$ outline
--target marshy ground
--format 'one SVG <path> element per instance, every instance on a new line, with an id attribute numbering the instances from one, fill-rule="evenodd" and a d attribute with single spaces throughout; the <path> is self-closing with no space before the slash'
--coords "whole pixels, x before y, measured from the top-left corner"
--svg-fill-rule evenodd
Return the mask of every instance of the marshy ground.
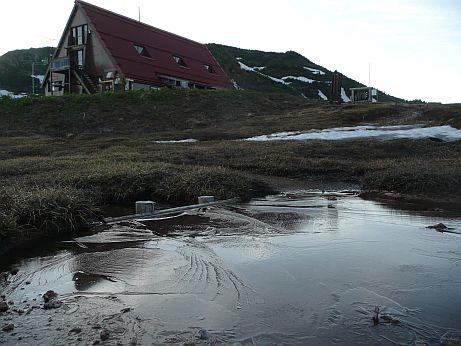
<path id="1" fill-rule="evenodd" d="M 374 139 L 252 142 L 241 139 L 283 131 L 300 131 L 362 125 L 447 125 L 461 129 L 461 105 L 330 105 L 289 96 L 236 92 L 165 90 L 158 92 L 12 100 L 0 98 L 0 252 L 10 250 L 27 239 L 36 241 L 25 252 L 3 252 L 0 269 L 7 271 L 1 291 L 12 305 L 0 318 L 5 331 L 0 342 L 65 343 L 90 343 L 106 337 L 124 343 L 217 343 L 221 342 L 298 344 L 346 341 L 350 344 L 392 342 L 438 344 L 459 340 L 459 286 L 454 278 L 459 276 L 459 203 L 461 192 L 461 140 L 448 142 L 431 139 L 404 139 L 385 141 Z M 108 215 L 104 206 L 150 199 L 175 205 L 195 202 L 198 195 L 213 195 L 220 199 L 238 196 L 246 200 L 277 191 L 296 192 L 252 201 L 232 210 L 207 211 L 206 218 L 185 228 L 174 223 L 161 226 L 177 236 L 163 237 L 144 226 L 127 224 L 84 235 L 77 233 L 85 223 Z M 367 192 L 368 196 L 415 201 L 430 200 L 431 205 L 400 203 L 396 209 L 357 197 L 353 192 L 336 193 L 343 189 Z M 51 289 L 58 292 L 63 305 L 54 310 L 42 310 L 42 294 Z M 379 305 L 384 316 L 378 330 L 370 328 L 372 310 Z M 456 233 L 437 233 L 424 227 L 443 221 Z M 320 193 L 323 188 L 338 196 L 329 200 Z M 186 143 L 160 143 L 156 141 L 197 139 Z M 50 235 L 65 242 L 46 241 Z"/>
<path id="2" fill-rule="evenodd" d="M 20 234 L 26 237 L 64 230 L 75 230 L 83 223 L 98 214 L 97 207 L 115 202 L 128 202 L 146 198 L 178 204 L 191 202 L 199 195 L 214 195 L 218 198 L 262 196 L 274 190 L 272 182 L 280 178 L 291 178 L 306 184 L 350 183 L 359 185 L 364 190 L 387 191 L 428 197 L 440 202 L 457 200 L 461 193 L 461 141 L 444 142 L 408 139 L 385 141 L 370 139 L 327 141 L 248 142 L 240 139 L 283 131 L 301 131 L 368 124 L 383 125 L 421 124 L 427 126 L 449 125 L 461 129 L 460 105 L 420 105 L 398 104 L 330 105 L 323 102 L 314 102 L 292 96 L 243 92 L 180 90 L 163 90 L 158 92 L 75 96 L 56 98 L 28 98 L 20 100 L 0 99 L 0 106 L 0 194 L 0 238 L 15 238 Z M 159 140 L 178 140 L 196 138 L 194 143 L 158 143 Z"/>

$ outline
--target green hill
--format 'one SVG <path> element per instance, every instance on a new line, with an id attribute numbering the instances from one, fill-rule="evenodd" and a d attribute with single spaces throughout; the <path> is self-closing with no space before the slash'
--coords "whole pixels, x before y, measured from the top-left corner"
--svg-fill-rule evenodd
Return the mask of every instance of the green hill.
<path id="1" fill-rule="evenodd" d="M 243 89 L 267 92 L 276 92 L 300 95 L 301 94 L 310 99 L 322 99 L 321 94 L 329 98 L 330 92 L 330 82 L 332 78 L 332 71 L 314 63 L 303 56 L 293 51 L 283 53 L 267 52 L 243 49 L 217 44 L 207 44 L 209 49 L 229 76 Z M 343 76 L 343 87 L 347 96 L 350 97 L 350 87 L 363 87 L 364 85 L 346 76 Z M 378 90 L 378 100 L 386 102 L 402 102 L 403 100 L 386 94 Z"/>
<path id="2" fill-rule="evenodd" d="M 272 92 L 284 94 L 301 95 L 309 99 L 321 99 L 330 96 L 330 83 L 333 73 L 320 65 L 316 64 L 305 57 L 293 51 L 282 53 L 267 52 L 242 49 L 216 44 L 207 44 L 209 49 L 227 73 L 237 84 L 241 89 L 263 92 Z M 32 93 L 32 62 L 35 62 L 35 75 L 43 75 L 47 67 L 42 62 L 47 60 L 55 49 L 51 47 L 43 47 L 11 51 L 0 57 L 0 88 L 19 94 L 20 93 Z M 350 87 L 365 86 L 350 78 L 343 75 L 343 86 L 346 95 L 350 97 Z M 378 97 L 380 101 L 389 102 L 400 102 L 404 100 L 385 94 L 379 90 Z M 42 93 L 39 80 L 35 78 L 35 93 Z"/>
<path id="3" fill-rule="evenodd" d="M 43 75 L 46 69 L 46 65 L 42 61 L 46 61 L 55 49 L 51 47 L 45 47 L 41 48 L 34 48 L 11 51 L 0 57 L 0 90 L 7 90 L 16 94 L 23 93 L 32 93 L 32 62 L 35 62 L 34 71 L 36 75 Z M 38 79 L 35 79 L 35 93 L 44 93 L 40 88 L 40 83 Z"/>

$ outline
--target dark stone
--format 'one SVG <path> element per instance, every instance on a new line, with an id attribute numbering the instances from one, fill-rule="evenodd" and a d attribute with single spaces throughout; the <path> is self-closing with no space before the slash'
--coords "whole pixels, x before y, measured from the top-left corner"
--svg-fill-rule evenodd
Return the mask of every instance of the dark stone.
<path id="1" fill-rule="evenodd" d="M 10 272 L 12 275 L 16 275 L 18 273 L 18 269 L 16 268 L 14 268 L 10 270 Z"/>
<path id="2" fill-rule="evenodd" d="M 9 307 L 7 303 L 3 301 L 1 301 L 0 304 L 0 312 L 4 312 L 8 311 Z"/>
<path id="3" fill-rule="evenodd" d="M 73 333 L 77 333 L 75 334 L 81 333 L 82 329 L 79 327 L 75 327 L 73 328 L 68 332 Z"/>
<path id="4" fill-rule="evenodd" d="M 210 337 L 209 333 L 204 329 L 201 329 L 199 332 L 199 338 L 202 340 L 208 340 Z"/>
<path id="5" fill-rule="evenodd" d="M 107 340 L 109 338 L 110 334 L 110 332 L 106 329 L 104 329 L 100 331 L 100 339 L 103 341 Z"/>
<path id="6" fill-rule="evenodd" d="M 32 283 L 30 281 L 26 281 L 25 283 L 26 285 L 30 285 Z"/>
<path id="7" fill-rule="evenodd" d="M 50 300 L 52 301 L 45 302 L 43 307 L 47 310 L 50 309 L 56 309 L 62 306 L 62 302 L 57 300 Z"/>
<path id="8" fill-rule="evenodd" d="M 440 223 L 433 225 L 425 227 L 429 229 L 434 229 L 439 232 L 443 232 L 448 230 L 449 228 L 445 225 L 443 223 Z"/>
<path id="9" fill-rule="evenodd" d="M 14 329 L 14 324 L 9 324 L 5 325 L 2 329 L 2 331 L 7 332 L 13 331 Z"/>
<path id="10" fill-rule="evenodd" d="M 51 290 L 49 290 L 42 296 L 44 300 L 45 303 L 49 301 L 57 298 L 58 294 L 55 292 Z"/>
<path id="11" fill-rule="evenodd" d="M 121 313 L 126 313 L 132 310 L 130 309 L 132 308 L 127 307 L 129 308 L 125 308 L 121 310 Z"/>

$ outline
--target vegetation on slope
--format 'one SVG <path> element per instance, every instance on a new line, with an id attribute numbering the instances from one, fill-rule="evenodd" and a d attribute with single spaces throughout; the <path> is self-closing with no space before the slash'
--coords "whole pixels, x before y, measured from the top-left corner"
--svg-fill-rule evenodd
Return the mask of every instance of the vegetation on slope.
<path id="1" fill-rule="evenodd" d="M 294 51 L 289 51 L 284 53 L 266 52 L 254 50 L 249 50 L 216 44 L 207 44 L 209 49 L 229 76 L 236 81 L 241 88 L 248 90 L 303 95 L 310 99 L 321 99 L 318 93 L 319 89 L 325 95 L 329 98 L 330 92 L 330 83 L 332 79 L 332 71 L 314 63 L 308 59 Z M 239 61 L 250 67 L 263 67 L 260 72 L 269 76 L 280 79 L 287 76 L 300 77 L 304 77 L 315 82 L 309 83 L 294 79 L 287 79 L 288 85 L 282 84 L 255 72 L 247 71 L 240 68 Z M 350 88 L 357 87 L 363 87 L 366 86 L 346 76 L 343 76 L 343 87 L 350 98 Z M 402 102 L 403 100 L 386 94 L 380 90 L 378 93 L 378 99 L 383 102 Z M 321 70 L 324 74 L 317 72 Z"/>
<path id="2" fill-rule="evenodd" d="M 35 75 L 44 75 L 46 68 L 46 64 L 50 56 L 55 49 L 51 47 L 45 47 L 41 48 L 34 48 L 11 51 L 0 57 L 0 89 L 7 90 L 18 94 L 21 93 L 32 93 L 32 82 L 31 78 L 32 70 L 32 62 L 35 62 L 34 71 Z M 35 92 L 43 94 L 43 90 L 40 89 L 40 83 L 38 79 L 35 79 Z"/>
<path id="3" fill-rule="evenodd" d="M 22 231 L 40 234 L 45 231 L 71 231 L 96 215 L 98 206 L 116 201 L 130 202 L 143 198 L 180 204 L 194 201 L 198 195 L 211 194 L 221 198 L 254 196 L 267 193 L 271 190 L 260 176 L 287 177 L 305 180 L 346 181 L 363 184 L 364 188 L 433 195 L 461 195 L 461 142 L 441 143 L 428 140 L 409 140 L 387 141 L 363 140 L 347 141 L 261 142 L 235 141 L 242 138 L 279 131 L 349 126 L 365 123 L 393 124 L 426 122 L 435 125 L 450 124 L 461 129 L 461 107 L 437 105 L 422 107 L 410 105 L 330 105 L 320 102 L 309 102 L 300 97 L 236 91 L 162 90 L 158 92 L 143 92 L 87 96 L 77 95 L 55 98 L 0 99 L 0 201 L 0 233 L 4 238 Z M 201 142 L 182 144 L 162 144 L 154 141 L 179 139 L 196 138 Z"/>

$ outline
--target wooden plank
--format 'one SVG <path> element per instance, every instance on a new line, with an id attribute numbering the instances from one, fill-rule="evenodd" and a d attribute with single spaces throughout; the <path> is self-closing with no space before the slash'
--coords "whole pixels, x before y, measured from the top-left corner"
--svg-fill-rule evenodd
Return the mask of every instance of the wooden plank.
<path id="1" fill-rule="evenodd" d="M 172 208 L 167 209 L 157 210 L 152 213 L 142 214 L 135 214 L 118 217 L 112 217 L 104 218 L 105 223 L 110 224 L 126 221 L 133 220 L 139 220 L 153 218 L 151 217 L 164 216 L 190 210 L 204 208 L 212 206 L 224 205 L 229 204 L 234 204 L 240 202 L 240 198 L 234 198 L 230 199 L 212 202 L 185 206 Z"/>

